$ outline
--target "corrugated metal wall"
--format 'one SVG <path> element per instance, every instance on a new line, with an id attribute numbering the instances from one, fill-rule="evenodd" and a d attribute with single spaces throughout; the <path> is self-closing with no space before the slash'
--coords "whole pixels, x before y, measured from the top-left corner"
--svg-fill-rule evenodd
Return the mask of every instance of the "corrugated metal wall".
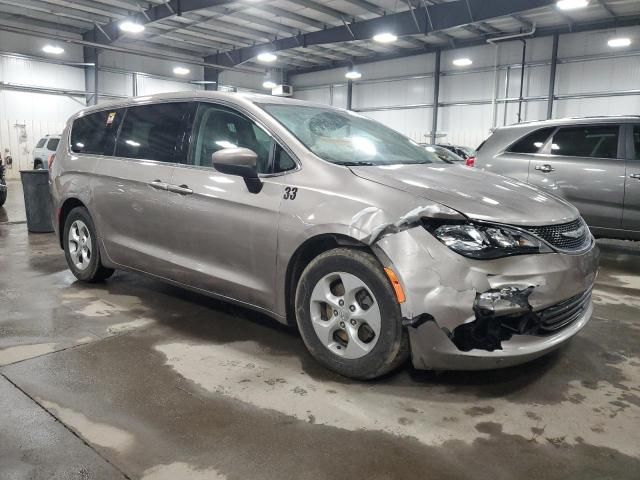
<path id="1" fill-rule="evenodd" d="M 85 92 L 84 69 L 76 66 L 63 65 L 3 54 L 0 58 L 0 82 L 8 84 L 3 88 L 0 84 L 0 151 L 4 157 L 4 149 L 9 149 L 14 161 L 12 169 L 7 172 L 9 178 L 17 178 L 19 170 L 33 167 L 33 147 L 44 134 L 60 134 L 68 118 L 86 105 L 84 96 L 55 94 L 38 91 L 18 91 L 28 89 L 61 89 L 78 92 Z M 134 91 L 134 74 L 116 71 L 122 69 L 141 70 L 152 75 L 136 74 L 138 96 L 164 92 L 202 89 L 201 86 L 159 76 L 172 76 L 173 64 L 143 57 L 103 51 L 100 56 L 100 65 L 109 70 L 99 72 L 99 101 L 113 100 L 113 96 L 120 97 L 132 96 Z M 43 57 L 42 47 L 49 42 L 43 39 L 0 31 L 0 51 Z M 82 62 L 82 48 L 71 44 L 64 44 L 65 52 L 61 59 L 68 62 Z M 189 66 L 191 72 L 187 79 L 202 79 L 203 67 Z"/>
<path id="2" fill-rule="evenodd" d="M 490 45 L 446 51 L 442 53 L 440 87 L 438 132 L 442 141 L 475 147 L 488 136 L 494 123 L 499 126 L 517 122 L 521 71 L 522 41 L 501 42 L 498 53 L 498 70 L 496 79 L 496 47 Z M 554 103 L 554 117 L 593 115 L 636 114 L 640 111 L 640 95 L 636 94 L 640 88 L 640 27 L 561 35 L 555 93 L 561 97 Z M 417 56 L 357 66 L 363 79 L 353 85 L 353 108 L 421 142 L 427 141 L 431 131 L 435 54 Z M 522 106 L 522 120 L 546 119 L 552 43 L 552 37 L 527 40 L 523 97 L 528 99 Z M 339 103 L 331 92 L 339 88 L 345 90 L 345 68 L 291 76 L 296 98 L 344 107 L 347 102 Z M 607 40 L 613 36 L 629 36 L 635 40 L 633 46 L 621 52 L 607 47 Z M 463 57 L 471 58 L 474 62 L 471 67 L 459 68 L 452 66 L 452 60 Z M 612 92 L 617 93 L 601 98 L 565 98 L 571 96 Z M 624 53 L 631 54 L 626 57 L 594 59 L 593 57 Z M 617 96 L 627 90 L 637 90 L 632 94 Z M 494 90 L 499 100 L 494 112 Z"/>

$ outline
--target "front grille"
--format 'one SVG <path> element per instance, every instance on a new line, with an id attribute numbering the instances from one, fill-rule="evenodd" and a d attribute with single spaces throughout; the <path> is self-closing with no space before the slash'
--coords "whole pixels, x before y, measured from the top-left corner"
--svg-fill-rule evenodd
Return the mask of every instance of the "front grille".
<path id="1" fill-rule="evenodd" d="M 536 313 L 540 322 L 538 326 L 541 332 L 539 333 L 552 333 L 570 324 L 580 317 L 588 305 L 591 298 L 591 290 L 588 290 L 567 300 L 545 309 Z"/>
<path id="2" fill-rule="evenodd" d="M 580 217 L 576 220 L 566 224 L 542 226 L 528 227 L 521 227 L 525 230 L 543 239 L 550 244 L 555 247 L 562 250 L 579 250 L 587 244 L 590 238 L 590 233 L 588 228 Z"/>

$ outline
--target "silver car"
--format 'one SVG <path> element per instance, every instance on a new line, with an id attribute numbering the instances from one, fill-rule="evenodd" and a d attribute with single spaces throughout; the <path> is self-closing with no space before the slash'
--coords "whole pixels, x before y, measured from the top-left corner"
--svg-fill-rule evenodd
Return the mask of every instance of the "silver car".
<path id="1" fill-rule="evenodd" d="M 640 240 L 640 116 L 624 117 L 600 117 L 567 119 L 524 123 L 498 129 L 480 146 L 475 163 L 476 167 L 511 177 L 545 189 L 566 199 L 576 206 L 595 236 Z"/>
<path id="2" fill-rule="evenodd" d="M 80 280 L 91 282 L 107 279 L 116 268 L 144 273 L 175 284 L 261 311 L 281 322 L 297 326 L 311 354 L 327 367 L 346 376 L 367 380 L 387 373 L 410 357 L 419 369 L 483 369 L 520 364 L 558 348 L 586 325 L 592 313 L 591 292 L 597 269 L 598 252 L 591 234 L 574 206 L 543 191 L 514 180 L 443 161 L 413 141 L 380 124 L 355 113 L 314 104 L 268 96 L 201 92 L 143 97 L 85 110 L 69 119 L 50 174 L 58 234 L 71 272 Z"/>

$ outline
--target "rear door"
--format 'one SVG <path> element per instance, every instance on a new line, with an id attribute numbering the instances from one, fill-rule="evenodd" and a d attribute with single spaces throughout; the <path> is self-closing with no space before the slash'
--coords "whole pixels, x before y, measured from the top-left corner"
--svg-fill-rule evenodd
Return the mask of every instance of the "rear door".
<path id="1" fill-rule="evenodd" d="M 542 187 L 566 199 L 577 207 L 589 226 L 601 228 L 620 228 L 622 221 L 622 209 L 624 197 L 625 169 L 623 135 L 621 135 L 621 126 L 616 124 L 569 126 L 558 128 L 543 149 L 543 155 L 539 155 L 532 159 L 529 170 L 529 183 Z"/>
<path id="2" fill-rule="evenodd" d="M 498 154 L 492 158 L 483 152 L 483 148 L 496 140 L 500 142 L 499 138 L 495 139 L 491 138 L 480 147 L 478 151 L 478 160 L 482 160 L 478 165 L 486 170 L 513 178 L 524 182 L 528 181 L 529 175 L 530 163 L 537 158 L 552 134 L 556 129 L 556 127 L 546 127 L 531 131 L 521 137 L 506 148 L 504 152 Z M 509 131 L 499 131 L 493 134 L 496 136 L 509 135 Z"/>
<path id="3" fill-rule="evenodd" d="M 170 231 L 172 226 L 168 218 L 168 187 L 175 165 L 183 162 L 186 157 L 186 138 L 192 104 L 185 102 L 169 103 L 129 106 L 120 127 L 114 155 L 104 157 L 99 163 L 95 172 L 94 203 L 106 252 L 113 261 L 121 265 L 161 276 L 171 276 Z"/>
<path id="4" fill-rule="evenodd" d="M 626 181 L 623 220 L 623 229 L 640 232 L 640 124 L 638 125 L 628 125 L 627 157 L 625 183 Z"/>

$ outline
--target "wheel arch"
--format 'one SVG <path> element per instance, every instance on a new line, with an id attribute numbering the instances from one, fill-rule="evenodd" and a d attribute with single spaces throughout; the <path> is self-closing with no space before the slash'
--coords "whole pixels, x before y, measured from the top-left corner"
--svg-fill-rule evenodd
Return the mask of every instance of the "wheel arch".
<path id="1" fill-rule="evenodd" d="M 319 255 L 334 248 L 341 247 L 351 247 L 361 249 L 373 253 L 372 249 L 366 244 L 346 235 L 337 233 L 324 233 L 308 238 L 299 246 L 291 257 L 287 265 L 285 280 L 285 304 L 287 324 L 292 326 L 296 324 L 295 317 L 295 288 L 302 273 L 308 264 Z"/>
<path id="2" fill-rule="evenodd" d="M 59 210 L 57 222 L 58 228 L 58 236 L 60 247 L 64 249 L 63 241 L 64 233 L 64 226 L 67 218 L 69 214 L 74 208 L 78 207 L 82 207 L 86 208 L 86 205 L 82 201 L 75 197 L 71 197 L 66 199 L 63 203 Z"/>

